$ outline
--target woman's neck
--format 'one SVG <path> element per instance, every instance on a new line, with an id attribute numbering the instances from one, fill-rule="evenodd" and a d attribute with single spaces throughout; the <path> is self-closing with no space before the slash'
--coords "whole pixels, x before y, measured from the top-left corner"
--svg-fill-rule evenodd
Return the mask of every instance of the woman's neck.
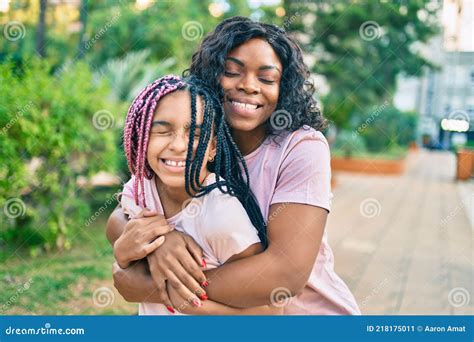
<path id="1" fill-rule="evenodd" d="M 266 137 L 265 126 L 261 125 L 251 131 L 244 131 L 233 129 L 232 131 L 232 135 L 239 149 L 243 156 L 247 155 L 251 153 L 257 149 L 264 141 Z"/>

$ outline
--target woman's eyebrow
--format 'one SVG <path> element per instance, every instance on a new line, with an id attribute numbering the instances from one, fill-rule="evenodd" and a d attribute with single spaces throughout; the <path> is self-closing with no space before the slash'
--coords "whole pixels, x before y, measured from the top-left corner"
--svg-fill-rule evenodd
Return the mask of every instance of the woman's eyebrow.
<path id="1" fill-rule="evenodd" d="M 277 66 L 273 65 L 264 65 L 260 67 L 259 66 L 259 70 L 272 70 L 274 69 L 281 73 L 282 73 L 280 69 Z M 238 59 L 234 57 L 228 57 L 225 59 L 233 62 L 241 66 L 241 67 L 245 67 L 245 63 Z"/>

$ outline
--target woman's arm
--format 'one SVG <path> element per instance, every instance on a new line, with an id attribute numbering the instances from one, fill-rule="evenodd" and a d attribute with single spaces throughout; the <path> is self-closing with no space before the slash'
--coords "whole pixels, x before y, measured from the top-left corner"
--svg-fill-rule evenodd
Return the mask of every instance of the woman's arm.
<path id="1" fill-rule="evenodd" d="M 270 297 L 276 288 L 285 288 L 294 296 L 301 292 L 308 280 L 320 247 L 328 213 L 325 209 L 309 205 L 290 203 L 278 203 L 271 206 L 269 215 L 272 219 L 268 223 L 268 234 L 269 246 L 265 252 L 239 260 L 205 272 L 209 282 L 206 292 L 211 300 L 228 305 L 240 308 L 271 304 L 274 299 Z"/>
<path id="2" fill-rule="evenodd" d="M 222 304 L 211 300 L 207 300 L 201 303 L 199 307 L 192 305 L 192 298 L 188 298 L 187 300 L 183 300 L 173 288 L 173 287 L 168 284 L 167 290 L 171 300 L 177 310 L 185 314 L 192 315 L 283 315 L 283 306 L 275 306 L 269 305 L 246 308 L 237 308 Z M 254 255 L 262 252 L 262 247 L 260 243 L 252 245 L 242 252 L 234 255 L 225 262 L 228 263 Z"/>

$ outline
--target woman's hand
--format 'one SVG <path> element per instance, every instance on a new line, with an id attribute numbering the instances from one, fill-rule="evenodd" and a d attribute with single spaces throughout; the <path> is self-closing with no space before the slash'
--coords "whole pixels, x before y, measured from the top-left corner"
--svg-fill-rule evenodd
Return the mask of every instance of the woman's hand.
<path id="1" fill-rule="evenodd" d="M 164 234 L 168 233 L 175 228 L 169 225 L 163 215 L 159 215 L 155 212 L 144 209 L 137 218 L 132 219 L 126 224 L 123 232 L 120 237 L 116 240 L 113 246 L 115 259 L 120 267 L 124 269 L 128 267 L 131 262 L 142 259 L 162 245 L 165 240 Z"/>
<path id="2" fill-rule="evenodd" d="M 206 301 L 207 297 L 203 288 L 208 285 L 206 278 L 201 268 L 206 266 L 202 256 L 202 250 L 191 237 L 183 233 L 176 231 L 166 234 L 166 241 L 161 247 L 150 254 L 147 257 L 151 275 L 155 283 L 161 303 L 171 303 L 167 290 L 167 283 L 177 292 L 179 296 L 188 300 L 192 303 L 194 302 L 199 303 L 199 298 Z"/>

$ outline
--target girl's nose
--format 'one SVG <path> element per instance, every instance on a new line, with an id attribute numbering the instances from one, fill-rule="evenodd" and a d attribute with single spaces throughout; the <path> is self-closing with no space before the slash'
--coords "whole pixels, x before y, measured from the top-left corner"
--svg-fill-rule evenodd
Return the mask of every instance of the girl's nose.
<path id="1" fill-rule="evenodd" d="M 171 149 L 176 152 L 180 153 L 186 151 L 187 151 L 188 139 L 185 133 L 178 133 L 176 134 L 175 134 L 170 144 L 170 149 Z"/>

